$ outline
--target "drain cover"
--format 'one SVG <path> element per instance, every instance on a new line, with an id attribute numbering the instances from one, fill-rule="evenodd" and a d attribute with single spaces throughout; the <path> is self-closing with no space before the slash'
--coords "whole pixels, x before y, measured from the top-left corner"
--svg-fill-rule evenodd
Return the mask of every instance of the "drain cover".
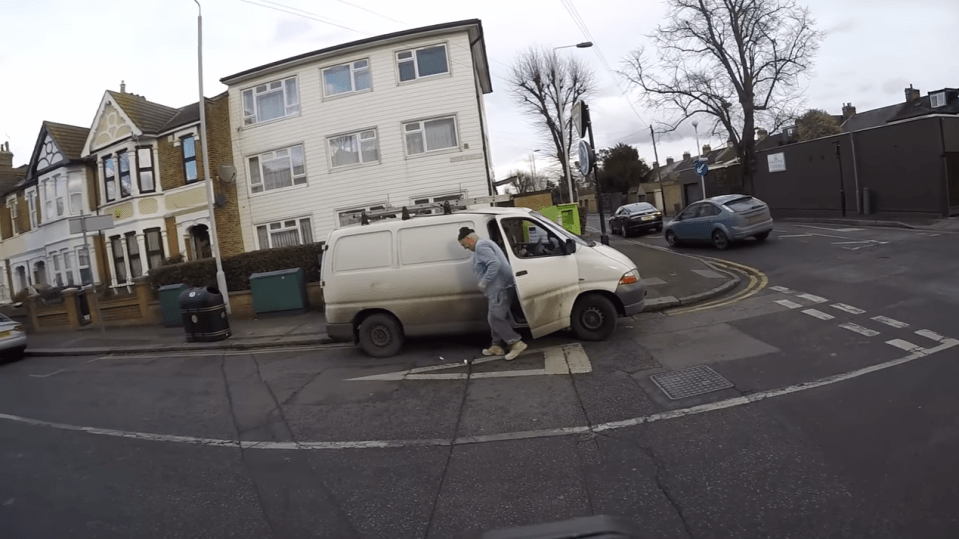
<path id="1" fill-rule="evenodd" d="M 633 315 L 632 318 L 636 320 L 640 320 L 656 319 L 665 317 L 665 314 L 659 311 L 650 311 L 648 312 L 642 312 L 636 315 Z"/>
<path id="2" fill-rule="evenodd" d="M 702 365 L 677 371 L 657 374 L 651 376 L 652 381 L 672 400 L 686 398 L 733 387 L 732 383 L 707 366 Z"/>

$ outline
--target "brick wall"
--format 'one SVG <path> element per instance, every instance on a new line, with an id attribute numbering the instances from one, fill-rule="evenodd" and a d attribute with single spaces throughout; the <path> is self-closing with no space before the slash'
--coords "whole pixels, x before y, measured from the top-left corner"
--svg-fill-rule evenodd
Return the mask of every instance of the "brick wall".
<path id="1" fill-rule="evenodd" d="M 218 167 L 224 163 L 234 164 L 232 149 L 232 135 L 230 126 L 228 94 L 224 93 L 208 100 L 206 108 L 207 120 L 209 163 L 212 177 L 217 178 Z M 234 178 L 234 183 L 217 179 L 214 183 L 214 191 L 225 199 L 225 204 L 214 209 L 221 256 L 226 257 L 242 253 L 244 250 L 237 196 L 237 186 Z"/>

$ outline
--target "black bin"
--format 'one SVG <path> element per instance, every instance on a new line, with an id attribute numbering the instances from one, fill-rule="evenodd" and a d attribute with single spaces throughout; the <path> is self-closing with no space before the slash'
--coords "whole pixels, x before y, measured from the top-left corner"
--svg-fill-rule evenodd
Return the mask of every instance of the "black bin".
<path id="1" fill-rule="evenodd" d="M 211 287 L 195 287 L 184 290 L 179 297 L 180 310 L 187 342 L 208 342 L 224 340 L 231 335 L 228 317 L 226 313 L 224 300 L 218 289 Z"/>

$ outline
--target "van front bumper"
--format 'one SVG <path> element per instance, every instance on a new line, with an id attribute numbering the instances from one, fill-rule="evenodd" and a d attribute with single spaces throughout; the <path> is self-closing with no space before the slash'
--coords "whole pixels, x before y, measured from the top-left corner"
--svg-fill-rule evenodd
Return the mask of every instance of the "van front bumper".
<path id="1" fill-rule="evenodd" d="M 354 342 L 355 340 L 353 328 L 353 323 L 335 323 L 333 324 L 327 324 L 327 335 L 333 340 L 339 342 Z"/>
<path id="2" fill-rule="evenodd" d="M 615 292 L 624 307 L 624 316 L 631 316 L 642 312 L 645 308 L 646 288 L 645 284 L 641 280 L 636 283 L 625 285 L 618 285 Z"/>

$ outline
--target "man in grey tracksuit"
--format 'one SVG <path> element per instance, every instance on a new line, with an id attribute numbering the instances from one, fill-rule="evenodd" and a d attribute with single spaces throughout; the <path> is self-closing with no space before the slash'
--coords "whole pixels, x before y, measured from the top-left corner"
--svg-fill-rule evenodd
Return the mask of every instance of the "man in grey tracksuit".
<path id="1" fill-rule="evenodd" d="M 459 232 L 458 240 L 463 247 L 474 252 L 473 269 L 478 280 L 478 284 L 488 301 L 488 322 L 491 328 L 492 344 L 489 348 L 482 350 L 483 354 L 489 356 L 504 355 L 507 360 L 515 359 L 528 346 L 521 340 L 521 336 L 511 326 L 508 318 L 511 305 L 516 298 L 515 282 L 510 265 L 505 255 L 496 243 L 488 239 L 480 239 L 472 228 L 462 227 Z M 508 353 L 504 349 L 504 345 L 509 347 Z"/>

